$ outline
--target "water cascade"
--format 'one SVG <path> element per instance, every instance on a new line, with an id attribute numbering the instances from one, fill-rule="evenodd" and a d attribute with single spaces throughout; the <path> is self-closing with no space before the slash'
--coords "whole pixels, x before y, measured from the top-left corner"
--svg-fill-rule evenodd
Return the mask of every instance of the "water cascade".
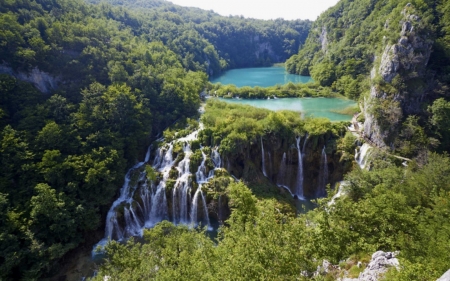
<path id="1" fill-rule="evenodd" d="M 130 208 L 124 208 L 124 213 L 126 228 L 125 227 L 125 232 L 127 236 L 142 236 L 142 223 L 136 215 L 132 206 L 128 207 Z"/>
<path id="2" fill-rule="evenodd" d="M 325 149 L 325 145 L 322 150 L 319 175 L 318 180 L 318 186 L 316 192 L 316 198 L 326 197 L 326 185 L 328 181 L 328 166 L 327 155 Z"/>
<path id="3" fill-rule="evenodd" d="M 206 225 L 209 230 L 210 228 L 210 222 L 209 220 L 207 207 L 205 198 L 201 189 L 201 185 L 199 185 L 195 194 L 192 202 L 191 221 L 191 226 L 195 227 L 198 226 L 198 205 L 199 197 L 201 197 L 203 208 L 203 217 Z"/>
<path id="4" fill-rule="evenodd" d="M 300 149 L 300 145 L 301 137 L 297 137 L 296 139 L 296 143 L 298 155 L 298 163 L 297 180 L 295 192 L 295 194 L 299 199 L 303 199 L 303 159 L 302 154 Z"/>
<path id="5" fill-rule="evenodd" d="M 206 183 L 208 179 L 207 180 L 206 173 L 206 165 L 205 167 L 206 159 L 206 155 L 202 150 L 202 156 L 203 158 L 201 164 L 198 168 L 198 170 L 196 173 L 196 177 L 197 183 L 201 184 L 202 183 Z"/>
<path id="6" fill-rule="evenodd" d="M 262 156 L 262 171 L 265 177 L 267 177 L 267 175 L 265 165 L 265 157 L 264 148 L 263 144 L 262 137 L 260 138 L 261 142 Z"/>
<path id="7" fill-rule="evenodd" d="M 281 161 L 277 179 L 277 186 L 281 187 L 285 189 L 293 196 L 295 195 L 293 194 L 288 186 L 286 179 L 287 175 L 287 160 L 286 153 L 283 153 L 283 156 Z"/>
<path id="8" fill-rule="evenodd" d="M 216 148 L 212 150 L 212 153 L 211 158 L 215 166 L 215 168 L 219 168 L 221 167 L 221 163 L 222 163 L 220 155 L 218 151 L 218 147 L 216 147 Z"/>
<path id="9" fill-rule="evenodd" d="M 119 197 L 113 203 L 107 215 L 105 233 L 105 237 L 94 247 L 103 246 L 110 240 L 123 240 L 131 236 L 142 236 L 144 228 L 149 228 L 163 220 L 171 219 L 174 224 L 197 225 L 200 218 L 202 223 L 210 228 L 206 199 L 201 189 L 201 183 L 207 183 L 214 175 L 214 169 L 218 169 L 222 164 L 222 160 L 218 151 L 218 147 L 213 148 L 210 156 L 215 168 L 210 170 L 207 177 L 207 169 L 206 165 L 207 155 L 202 151 L 203 159 L 195 175 L 199 187 L 191 199 L 192 183 L 192 174 L 190 170 L 190 158 L 192 154 L 189 142 L 197 138 L 198 132 L 203 128 L 200 124 L 200 129 L 183 138 L 175 140 L 158 148 L 153 162 L 152 169 L 160 174 L 160 180 L 155 183 L 147 177 L 145 166 L 150 161 L 150 146 L 146 153 L 145 160 L 136 164 L 126 173 Z M 184 158 L 174 166 L 177 160 L 172 157 L 175 143 L 183 144 Z M 169 212 L 169 201 L 166 195 L 166 190 L 169 184 L 173 186 L 171 207 L 172 216 Z M 175 180 L 173 174 L 175 168 L 178 173 Z"/>
<path id="10" fill-rule="evenodd" d="M 364 143 L 359 149 L 358 151 L 358 147 L 355 151 L 355 161 L 357 162 L 361 169 L 365 169 L 367 164 L 367 160 L 369 155 L 372 148 L 368 143 Z"/>
<path id="11" fill-rule="evenodd" d="M 178 179 L 176 180 L 175 187 L 173 190 L 172 210 L 173 217 L 173 221 L 175 224 L 179 223 L 188 224 L 188 206 L 190 199 L 190 176 L 191 174 L 189 170 L 190 158 L 192 153 L 189 144 L 184 144 L 183 151 L 185 156 L 183 160 L 179 162 L 178 166 L 176 168 L 178 171 Z M 178 204 L 175 203 L 178 202 Z"/>
<path id="12" fill-rule="evenodd" d="M 308 134 L 305 135 L 305 140 L 303 145 L 302 154 L 303 159 L 305 158 L 306 154 L 306 146 L 308 138 Z"/>

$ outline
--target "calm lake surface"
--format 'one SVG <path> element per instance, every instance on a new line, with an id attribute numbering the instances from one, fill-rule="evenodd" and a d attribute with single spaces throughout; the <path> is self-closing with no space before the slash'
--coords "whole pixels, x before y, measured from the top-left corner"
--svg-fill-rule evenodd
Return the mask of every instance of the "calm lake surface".
<path id="1" fill-rule="evenodd" d="M 350 121 L 353 116 L 332 112 L 341 110 L 356 104 L 354 101 L 350 100 L 334 98 L 281 98 L 279 99 L 261 100 L 239 99 L 220 99 L 230 103 L 234 103 L 250 105 L 255 107 L 264 108 L 275 111 L 282 110 L 288 110 L 302 112 L 305 116 L 314 117 L 324 117 L 329 119 L 332 121 Z"/>
<path id="2" fill-rule="evenodd" d="M 290 82 L 295 83 L 305 83 L 314 81 L 308 76 L 302 76 L 298 75 L 290 74 L 286 72 L 284 67 L 261 67 L 259 68 L 253 68 L 235 69 L 227 71 L 220 76 L 215 78 L 210 81 L 213 83 L 229 84 L 233 84 L 238 87 L 242 87 L 247 86 L 253 87 L 257 86 L 262 87 L 267 87 L 274 86 L 278 84 L 282 85 L 286 84 Z"/>

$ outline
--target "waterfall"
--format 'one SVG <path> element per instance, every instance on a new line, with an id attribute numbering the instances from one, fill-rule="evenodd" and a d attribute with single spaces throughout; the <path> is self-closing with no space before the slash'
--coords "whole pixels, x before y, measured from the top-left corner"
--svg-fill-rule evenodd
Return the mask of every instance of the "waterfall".
<path id="1" fill-rule="evenodd" d="M 107 240 L 116 238 L 118 240 L 122 240 L 123 238 L 123 231 L 120 227 L 117 220 L 117 216 L 115 212 L 107 219 L 106 234 Z M 114 238 L 114 234 L 115 232 L 116 236 Z M 107 214 L 110 215 L 110 213 Z"/>
<path id="2" fill-rule="evenodd" d="M 194 227 L 198 226 L 198 204 L 199 196 L 201 196 L 201 198 L 203 206 L 203 216 L 206 223 L 207 229 L 210 229 L 210 224 L 207 207 L 206 205 L 206 201 L 204 197 L 203 193 L 201 189 L 201 183 L 198 187 L 193 199 L 192 203 L 191 218 L 191 225 Z"/>
<path id="3" fill-rule="evenodd" d="M 190 193 L 190 186 L 189 177 L 191 174 L 189 170 L 190 158 L 191 154 L 190 146 L 187 144 L 184 148 L 185 157 L 179 164 L 177 168 L 179 175 L 173 191 L 174 195 L 172 203 L 173 209 L 174 223 L 188 223 L 188 204 Z M 178 202 L 179 211 L 178 213 L 176 209 L 177 203 Z M 175 193 L 178 193 L 178 201 L 176 199 Z"/>
<path id="4" fill-rule="evenodd" d="M 138 218 L 137 217 L 131 205 L 129 208 L 124 208 L 124 213 L 125 223 L 126 225 L 125 232 L 127 236 L 142 236 L 142 225 Z"/>
<path id="5" fill-rule="evenodd" d="M 220 155 L 218 151 L 218 147 L 216 147 L 216 148 L 212 150 L 211 157 L 212 160 L 214 164 L 215 168 L 220 168 L 221 166 L 222 161 Z"/>
<path id="6" fill-rule="evenodd" d="M 95 245 L 94 249 L 98 246 L 103 247 L 110 239 L 123 240 L 133 236 L 142 236 L 144 228 L 149 228 L 163 220 L 171 219 L 174 224 L 198 225 L 199 209 L 202 214 L 202 220 L 209 229 L 210 227 L 206 199 L 201 189 L 201 183 L 207 183 L 214 175 L 214 170 L 221 168 L 222 160 L 218 151 L 218 147 L 213 148 L 210 156 L 215 168 L 210 170 L 207 178 L 206 174 L 207 170 L 206 163 L 208 156 L 201 150 L 203 159 L 196 173 L 196 179 L 199 186 L 193 198 L 191 198 L 192 176 L 190 169 L 190 158 L 192 154 L 189 142 L 196 139 L 199 131 L 204 127 L 200 124 L 200 129 L 184 137 L 163 145 L 156 150 L 152 168 L 160 174 L 158 185 L 147 179 L 146 172 L 143 168 L 150 159 L 151 146 L 147 149 L 144 161 L 138 163 L 128 170 L 124 178 L 124 183 L 120 190 L 120 195 L 113 203 L 107 215 L 105 231 L 105 237 Z M 183 144 L 184 158 L 174 167 L 175 160 L 173 156 L 174 145 L 178 143 Z M 168 197 L 166 197 L 167 187 L 169 183 L 173 185 L 171 210 L 173 215 L 169 217 Z M 171 171 L 175 168 L 178 172 L 176 180 L 170 179 Z M 123 214 L 119 217 L 119 210 L 123 210 Z M 140 193 L 135 196 L 136 190 Z M 199 206 L 200 200 L 203 207 Z M 136 202 L 135 198 L 140 198 Z"/>
<path id="7" fill-rule="evenodd" d="M 156 192 L 152 198 L 151 207 L 149 218 L 149 220 L 145 222 L 145 227 L 151 227 L 155 225 L 157 223 L 163 220 L 168 218 L 168 210 L 166 194 L 165 189 L 165 183 L 163 180 L 157 187 Z"/>
<path id="8" fill-rule="evenodd" d="M 197 183 L 206 183 L 207 181 L 206 172 L 206 168 L 205 164 L 206 160 L 206 156 L 204 152 L 202 150 L 202 154 L 203 158 L 201 164 L 198 169 L 196 173 L 196 177 Z"/>
<path id="9" fill-rule="evenodd" d="M 144 215 L 144 221 L 148 220 L 151 206 L 150 207 L 151 199 L 151 192 L 149 189 L 148 184 L 146 181 L 140 190 L 140 197 L 143 203 L 143 206 L 142 211 Z"/>
<path id="10" fill-rule="evenodd" d="M 322 150 L 319 175 L 318 180 L 318 186 L 316 192 L 316 198 L 325 197 L 326 195 L 326 185 L 328 182 L 328 164 L 327 157 L 325 149 L 325 145 Z"/>
<path id="11" fill-rule="evenodd" d="M 298 163 L 297 180 L 295 194 L 300 199 L 304 199 L 303 194 L 303 159 L 302 154 L 300 148 L 300 144 L 301 138 L 300 136 L 296 138 L 296 142 L 298 155 Z"/>
<path id="12" fill-rule="evenodd" d="M 287 190 L 293 197 L 294 195 L 291 191 L 286 181 L 287 172 L 286 161 L 287 163 L 286 153 L 283 153 L 283 156 L 281 161 L 277 179 L 277 186 L 281 187 Z"/>
<path id="13" fill-rule="evenodd" d="M 146 164 L 149 160 L 150 158 L 151 148 L 152 150 L 152 145 L 150 145 L 147 150 L 144 161 Z"/>
<path id="14" fill-rule="evenodd" d="M 372 148 L 369 144 L 365 143 L 364 143 L 360 148 L 355 150 L 355 161 L 357 162 L 361 169 L 365 169 L 367 164 L 368 157 Z"/>
<path id="15" fill-rule="evenodd" d="M 262 137 L 260 138 L 261 142 L 262 158 L 262 171 L 265 177 L 267 177 L 267 175 L 265 165 L 265 161 L 264 148 L 263 144 Z"/>

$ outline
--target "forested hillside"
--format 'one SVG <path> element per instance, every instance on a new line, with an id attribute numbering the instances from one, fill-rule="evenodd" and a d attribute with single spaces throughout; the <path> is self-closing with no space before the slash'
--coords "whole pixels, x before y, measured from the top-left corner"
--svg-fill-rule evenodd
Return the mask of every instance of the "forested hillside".
<path id="1" fill-rule="evenodd" d="M 200 61 L 205 56 L 203 48 L 199 48 L 200 38 L 204 38 L 214 47 L 219 57 L 221 69 L 228 68 L 239 68 L 255 66 L 267 66 L 277 62 L 283 62 L 298 51 L 300 46 L 304 44 L 312 22 L 301 20 L 289 21 L 281 19 L 271 20 L 265 20 L 249 19 L 237 16 L 223 17 L 211 11 L 207 11 L 196 8 L 188 8 L 175 5 L 167 1 L 151 0 L 147 1 L 125 0 L 106 0 L 105 2 L 114 5 L 122 6 L 145 12 L 144 25 L 149 32 L 150 38 L 162 41 L 183 58 L 183 64 L 187 67 L 193 67 L 189 60 Z M 211 75 L 218 74 L 220 70 L 213 59 L 209 58 L 210 67 L 207 72 Z M 103 2 L 98 0 L 90 0 L 87 2 L 98 3 Z M 212 51 L 208 48 L 207 55 Z"/>
<path id="2" fill-rule="evenodd" d="M 35 279 L 55 273 L 61 258 L 82 243 L 95 244 L 93 233 L 103 229 L 104 216 L 121 185 L 125 171 L 145 155 L 145 149 L 153 138 L 174 122 L 196 115 L 200 101 L 199 95 L 206 83 L 208 75 L 216 74 L 230 67 L 266 65 L 283 60 L 298 50 L 306 37 L 310 23 L 306 21 L 262 21 L 222 17 L 210 12 L 180 8 L 165 2 L 146 2 L 159 10 L 133 10 L 104 3 L 95 5 L 75 0 L 9 0 L 0 2 L 0 160 L 2 167 L 0 175 L 0 280 Z"/>
<path id="3" fill-rule="evenodd" d="M 107 2 L 72 0 L 8 0 L 0 2 L 0 247 L 0 280 L 38 280 L 57 276 L 64 280 L 67 272 L 60 272 L 62 264 L 75 261 L 74 253 L 82 244 L 89 249 L 102 238 L 124 240 L 107 244 L 96 280 L 131 280 L 335 280 L 342 277 L 359 277 L 374 251 L 397 251 L 401 266 L 390 268 L 384 280 L 435 280 L 450 268 L 450 161 L 447 154 L 450 150 L 450 1 L 343 0 L 321 15 L 310 31 L 310 21 L 259 20 L 220 16 L 210 11 L 180 7 L 163 0 L 112 0 Z M 281 97 L 324 96 L 336 91 L 359 102 L 361 128 L 348 132 L 349 123 L 333 123 L 323 119 L 304 119 L 294 112 L 275 112 L 213 101 L 208 102 L 198 124 L 201 91 L 207 89 L 224 96 L 229 90 L 250 98 L 265 98 L 276 93 Z M 285 65 L 291 73 L 310 74 L 318 84 L 305 86 L 290 84 L 266 89 L 208 85 L 207 78 L 230 68 L 268 65 L 290 58 Z M 216 235 L 192 227 L 215 218 L 221 225 Z M 317 270 L 324 259 L 335 265 Z M 304 211 L 305 197 L 314 210 Z M 146 220 L 155 223 L 142 233 Z M 103 230 L 114 223 L 111 233 Z M 362 143 L 369 147 L 363 155 Z M 154 212 L 158 217 L 147 219 Z"/>
<path id="4" fill-rule="evenodd" d="M 387 147 L 409 156 L 413 155 L 424 146 L 443 151 L 450 151 L 448 129 L 442 120 L 448 115 L 449 101 L 448 89 L 449 85 L 450 40 L 449 1 L 377 1 L 369 0 L 347 1 L 343 0 L 321 15 L 312 28 L 306 43 L 297 55 L 292 56 L 286 63 L 287 68 L 291 73 L 309 74 L 323 86 L 329 86 L 353 99 L 360 99 L 365 118 L 365 137 L 380 147 Z M 410 131 L 423 131 L 430 137 L 429 141 L 416 139 L 411 142 Z"/>

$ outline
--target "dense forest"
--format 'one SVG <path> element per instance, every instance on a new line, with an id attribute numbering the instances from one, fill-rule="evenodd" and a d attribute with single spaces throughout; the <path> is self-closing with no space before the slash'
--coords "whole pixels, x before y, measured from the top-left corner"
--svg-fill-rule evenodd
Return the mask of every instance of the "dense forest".
<path id="1" fill-rule="evenodd" d="M 367 268 L 372 253 L 381 250 L 397 253 L 401 266 L 389 268 L 383 280 L 435 280 L 450 268 L 450 99 L 450 0 L 342 0 L 312 23 L 308 21 L 258 20 L 235 16 L 223 17 L 211 11 L 180 7 L 163 0 L 89 0 L 8 0 L 0 2 L 0 267 L 0 280 L 35 280 L 39 279 L 80 280 L 64 273 L 64 265 L 77 262 L 74 253 L 82 246 L 90 248 L 101 239 L 116 239 L 104 231 L 108 213 L 115 212 L 116 232 L 132 234 L 106 244 L 96 277 L 86 270 L 82 276 L 97 280 L 177 280 L 336 280 L 343 277 L 356 278 Z M 201 91 L 224 97 L 231 92 L 244 98 L 345 96 L 358 102 L 358 133 L 348 131 L 349 122 L 331 122 L 325 119 L 303 118 L 297 113 L 285 111 L 275 112 L 211 100 L 202 105 L 204 113 L 199 115 Z M 210 84 L 207 78 L 231 68 L 272 65 L 286 60 L 287 71 L 312 76 L 316 83 L 304 85 L 287 84 L 268 88 L 252 88 Z M 221 226 L 215 230 L 179 223 L 176 216 L 181 163 L 187 181 L 185 194 L 205 210 L 201 215 L 188 206 L 197 217 L 216 219 Z M 140 222 L 136 214 L 145 208 L 142 195 L 156 187 L 168 210 L 153 227 L 135 235 L 125 225 Z M 371 147 L 366 158 L 360 160 L 363 144 Z M 128 200 L 114 206 L 123 189 Z M 318 269 L 325 259 L 334 267 Z M 124 189 L 130 181 L 137 187 L 133 190 Z M 157 169 L 167 161 L 168 170 Z M 313 208 L 303 205 L 303 196 Z M 203 174 L 209 174 L 208 179 L 199 180 Z"/>
<path id="2" fill-rule="evenodd" d="M 280 20 L 270 22 L 222 17 L 210 12 L 201 13 L 165 3 L 160 10 L 137 11 L 104 3 L 93 5 L 82 1 L 48 0 L 37 1 L 22 0 L 0 2 L 0 127 L 0 157 L 3 168 L 0 174 L 1 221 L 0 256 L 0 275 L 2 279 L 34 279 L 54 273 L 61 258 L 81 243 L 94 243 L 91 233 L 102 229 L 105 214 L 120 186 L 126 169 L 142 158 L 150 141 L 175 121 L 196 115 L 200 100 L 199 95 L 207 81 L 207 75 L 219 73 L 228 67 L 264 65 L 283 60 L 296 51 L 306 38 L 310 23 L 306 21 L 291 22 Z M 261 54 L 239 52 L 237 41 L 247 45 L 249 39 L 257 49 L 261 37 Z"/>

